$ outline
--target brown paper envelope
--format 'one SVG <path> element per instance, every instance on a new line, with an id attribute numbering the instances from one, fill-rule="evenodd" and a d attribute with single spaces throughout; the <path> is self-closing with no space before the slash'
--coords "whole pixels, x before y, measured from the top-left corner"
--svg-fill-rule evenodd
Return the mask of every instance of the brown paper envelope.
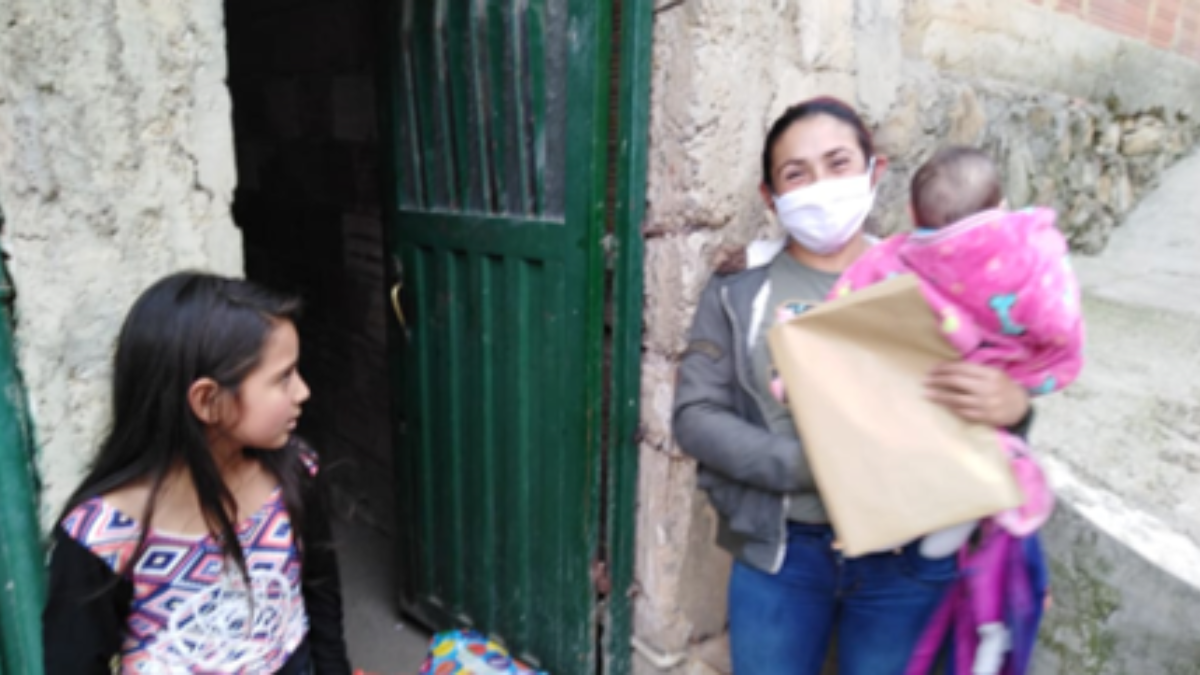
<path id="1" fill-rule="evenodd" d="M 967 422 L 925 397 L 923 381 L 936 364 L 961 358 L 941 336 L 936 318 L 923 297 L 915 277 L 904 275 L 833 301 L 773 328 L 767 337 L 774 362 L 784 380 L 791 410 L 831 521 L 847 555 L 854 556 L 891 548 L 944 527 L 984 517 L 1021 504 L 1022 498 L 993 428 Z"/>

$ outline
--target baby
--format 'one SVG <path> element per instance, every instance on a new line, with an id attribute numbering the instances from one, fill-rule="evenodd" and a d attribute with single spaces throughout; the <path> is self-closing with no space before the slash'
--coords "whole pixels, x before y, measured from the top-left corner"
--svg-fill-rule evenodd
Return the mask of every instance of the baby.
<path id="1" fill-rule="evenodd" d="M 1077 377 L 1082 365 L 1083 328 L 1078 286 L 1070 267 L 1066 242 L 1055 226 L 1054 212 L 1041 207 L 1014 211 L 1005 210 L 999 174 L 987 155 L 972 148 L 950 147 L 938 152 L 916 172 L 911 185 L 911 213 L 917 230 L 889 238 L 863 255 L 836 283 L 830 297 L 839 297 L 904 272 L 918 276 L 923 293 L 939 320 L 943 336 L 969 361 L 998 367 L 1036 396 L 1063 389 Z M 1051 498 L 1034 466 L 1014 461 L 1017 478 L 1026 494 L 1025 505 L 996 519 L 1017 537 L 1036 531 L 1049 515 Z M 926 537 L 921 550 L 931 558 L 949 554 L 961 545 L 972 529 L 972 523 Z M 1004 444 L 1016 458 L 1028 455 L 1021 440 L 1004 433 Z"/>
<path id="2" fill-rule="evenodd" d="M 1070 267 L 1066 242 L 1056 228 L 1054 212 L 1043 207 L 1013 211 L 1005 209 L 999 174 L 988 156 L 974 148 L 952 147 L 939 151 L 917 171 L 911 185 L 911 213 L 916 231 L 891 237 L 864 254 L 836 283 L 830 297 L 839 297 L 903 272 L 917 275 L 924 295 L 938 318 L 943 335 L 967 361 L 998 367 L 1036 396 L 1056 391 L 1072 383 L 1081 370 L 1084 335 L 1077 283 Z M 1005 600 L 1021 595 L 1017 581 L 1025 569 L 1005 552 L 1019 549 L 1018 541 L 1037 530 L 1050 515 L 1053 497 L 1039 468 L 1021 439 L 1001 430 L 1000 439 L 1026 500 L 1020 507 L 993 517 L 981 527 L 981 540 L 966 557 L 969 573 L 957 603 L 948 601 L 942 617 L 956 616 L 976 626 L 979 634 L 957 648 L 975 674 L 999 673 L 1007 652 L 1019 662 L 1031 647 L 1005 626 Z M 929 534 L 921 540 L 921 553 L 928 557 L 941 557 L 959 551 L 978 523 L 971 522 Z M 938 629 L 931 629 L 928 652 L 936 653 Z"/>
<path id="3" fill-rule="evenodd" d="M 1066 242 L 1056 228 L 1054 211 L 1038 207 L 1012 212 L 1004 208 L 998 171 L 986 154 L 972 148 L 951 147 L 938 152 L 918 170 L 912 182 L 910 211 L 917 230 L 887 239 L 864 254 L 836 283 L 830 297 L 839 297 L 900 273 L 913 273 L 920 279 L 924 294 L 939 317 L 944 335 L 968 361 L 1000 367 L 1035 396 L 1059 390 L 1075 379 L 1082 366 L 1083 327 L 1078 300 L 1078 286 L 1070 267 Z"/>

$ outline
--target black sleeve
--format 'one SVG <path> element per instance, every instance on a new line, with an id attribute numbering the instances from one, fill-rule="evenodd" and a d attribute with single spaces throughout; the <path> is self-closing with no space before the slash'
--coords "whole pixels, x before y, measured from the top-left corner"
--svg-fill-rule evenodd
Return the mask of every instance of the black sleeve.
<path id="1" fill-rule="evenodd" d="M 132 586 L 127 579 L 118 579 L 108 565 L 60 528 L 55 528 L 53 549 L 50 560 L 48 598 L 43 614 L 43 639 L 45 675 L 108 675 L 112 672 L 111 663 L 119 654 L 132 597 Z"/>
<path id="2" fill-rule="evenodd" d="M 316 675 L 351 675 L 343 631 L 343 616 L 338 565 L 325 499 L 319 487 L 314 485 L 307 491 L 305 521 L 305 544 L 302 573 L 302 588 L 309 621 L 309 641 Z"/>

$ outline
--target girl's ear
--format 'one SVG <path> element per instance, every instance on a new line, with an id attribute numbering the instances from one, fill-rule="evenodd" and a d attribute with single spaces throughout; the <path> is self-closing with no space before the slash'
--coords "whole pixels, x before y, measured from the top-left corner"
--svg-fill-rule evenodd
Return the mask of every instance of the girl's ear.
<path id="1" fill-rule="evenodd" d="M 207 425 L 217 425 L 221 419 L 219 397 L 221 393 L 221 387 L 213 379 L 205 377 L 195 381 L 188 389 L 188 401 L 192 411 L 198 419 Z"/>

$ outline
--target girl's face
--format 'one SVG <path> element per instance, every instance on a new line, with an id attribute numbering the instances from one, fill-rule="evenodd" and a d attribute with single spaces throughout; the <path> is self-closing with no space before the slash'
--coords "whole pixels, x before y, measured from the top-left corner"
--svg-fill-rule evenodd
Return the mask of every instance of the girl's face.
<path id="1" fill-rule="evenodd" d="M 241 448 L 278 449 L 285 445 L 295 427 L 301 412 L 301 405 L 309 398 L 310 390 L 298 372 L 299 343 L 297 331 L 291 321 L 277 321 L 266 340 L 259 365 L 247 375 L 238 389 L 235 414 L 231 416 L 234 423 L 224 430 L 223 436 Z"/>
<path id="2" fill-rule="evenodd" d="M 862 174 L 867 170 L 868 160 L 863 153 L 854 130 L 850 125 L 830 115 L 816 114 L 793 123 L 776 141 L 771 151 L 771 187 L 776 195 L 783 195 L 793 190 L 833 178 L 846 178 Z"/>

